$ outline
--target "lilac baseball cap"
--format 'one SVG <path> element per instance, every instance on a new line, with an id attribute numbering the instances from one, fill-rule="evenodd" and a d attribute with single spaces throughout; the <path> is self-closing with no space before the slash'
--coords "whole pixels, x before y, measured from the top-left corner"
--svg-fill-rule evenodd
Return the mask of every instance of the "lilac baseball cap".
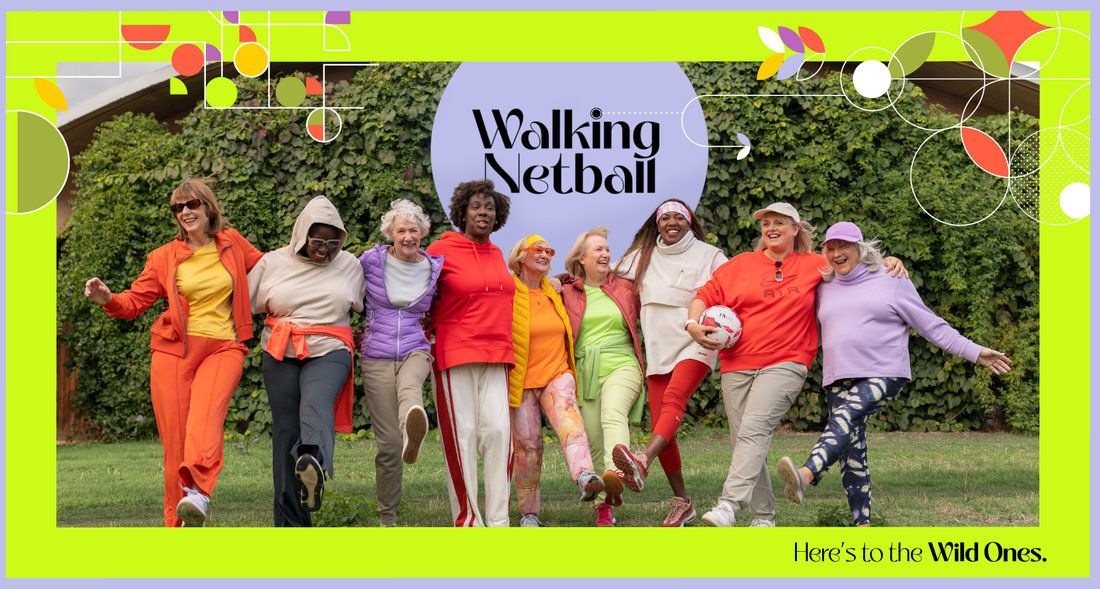
<path id="1" fill-rule="evenodd" d="M 850 242 L 863 242 L 863 237 L 861 231 L 858 226 L 850 222 L 840 222 L 833 225 L 827 230 L 823 243 L 832 240 L 840 240 Z"/>

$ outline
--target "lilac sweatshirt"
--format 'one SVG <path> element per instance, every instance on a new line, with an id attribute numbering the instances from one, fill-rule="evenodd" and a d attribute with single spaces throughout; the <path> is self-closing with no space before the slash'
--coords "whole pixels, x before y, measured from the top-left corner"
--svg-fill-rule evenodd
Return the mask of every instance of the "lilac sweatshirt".
<path id="1" fill-rule="evenodd" d="M 923 337 L 942 349 L 972 362 L 976 361 L 983 347 L 970 341 L 932 312 L 923 302 L 910 280 L 891 277 L 883 267 L 872 273 L 861 263 L 845 277 L 837 273 L 832 282 L 822 282 L 818 287 L 818 320 L 820 324 L 823 353 L 823 384 L 828 385 L 837 380 L 847 378 L 892 377 L 911 378 L 908 345 L 910 326 Z"/>

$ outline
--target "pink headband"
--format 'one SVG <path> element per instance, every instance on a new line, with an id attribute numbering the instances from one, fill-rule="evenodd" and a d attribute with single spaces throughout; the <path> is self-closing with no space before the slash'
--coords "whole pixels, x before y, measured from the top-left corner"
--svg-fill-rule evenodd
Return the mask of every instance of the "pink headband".
<path id="1" fill-rule="evenodd" d="M 669 212 L 676 212 L 681 214 L 688 220 L 689 224 L 691 220 L 691 214 L 687 208 L 678 202 L 672 201 L 668 201 L 659 206 L 655 217 L 659 220 L 662 215 Z"/>

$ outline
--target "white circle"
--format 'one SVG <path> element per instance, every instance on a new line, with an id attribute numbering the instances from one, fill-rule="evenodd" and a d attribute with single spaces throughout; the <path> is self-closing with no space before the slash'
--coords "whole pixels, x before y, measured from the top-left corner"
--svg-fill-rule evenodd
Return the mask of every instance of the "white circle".
<path id="1" fill-rule="evenodd" d="M 1090 187 L 1082 183 L 1076 182 L 1068 185 L 1060 192 L 1059 203 L 1061 208 L 1066 215 L 1074 219 L 1080 219 L 1090 215 Z"/>
<path id="2" fill-rule="evenodd" d="M 879 61 L 872 60 L 863 62 L 856 68 L 852 79 L 857 92 L 868 98 L 877 98 L 885 94 L 889 88 L 891 77 L 889 69 L 885 64 Z"/>

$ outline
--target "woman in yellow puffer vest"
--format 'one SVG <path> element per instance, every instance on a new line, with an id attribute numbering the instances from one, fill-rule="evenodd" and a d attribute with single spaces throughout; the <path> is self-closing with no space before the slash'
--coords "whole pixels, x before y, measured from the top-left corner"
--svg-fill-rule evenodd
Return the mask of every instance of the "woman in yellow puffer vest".
<path id="1" fill-rule="evenodd" d="M 516 367 L 510 372 L 509 395 L 514 445 L 516 495 L 521 514 L 520 527 L 539 527 L 540 483 L 543 448 L 541 415 L 545 414 L 561 443 L 571 478 L 579 487 L 582 501 L 592 501 L 604 488 L 603 480 L 594 472 L 587 436 L 578 410 L 576 375 L 571 327 L 560 295 L 554 291 L 547 276 L 554 251 L 542 236 L 532 235 L 519 241 L 509 252 L 508 266 L 514 273 L 516 285 L 513 314 L 513 343 Z"/>

